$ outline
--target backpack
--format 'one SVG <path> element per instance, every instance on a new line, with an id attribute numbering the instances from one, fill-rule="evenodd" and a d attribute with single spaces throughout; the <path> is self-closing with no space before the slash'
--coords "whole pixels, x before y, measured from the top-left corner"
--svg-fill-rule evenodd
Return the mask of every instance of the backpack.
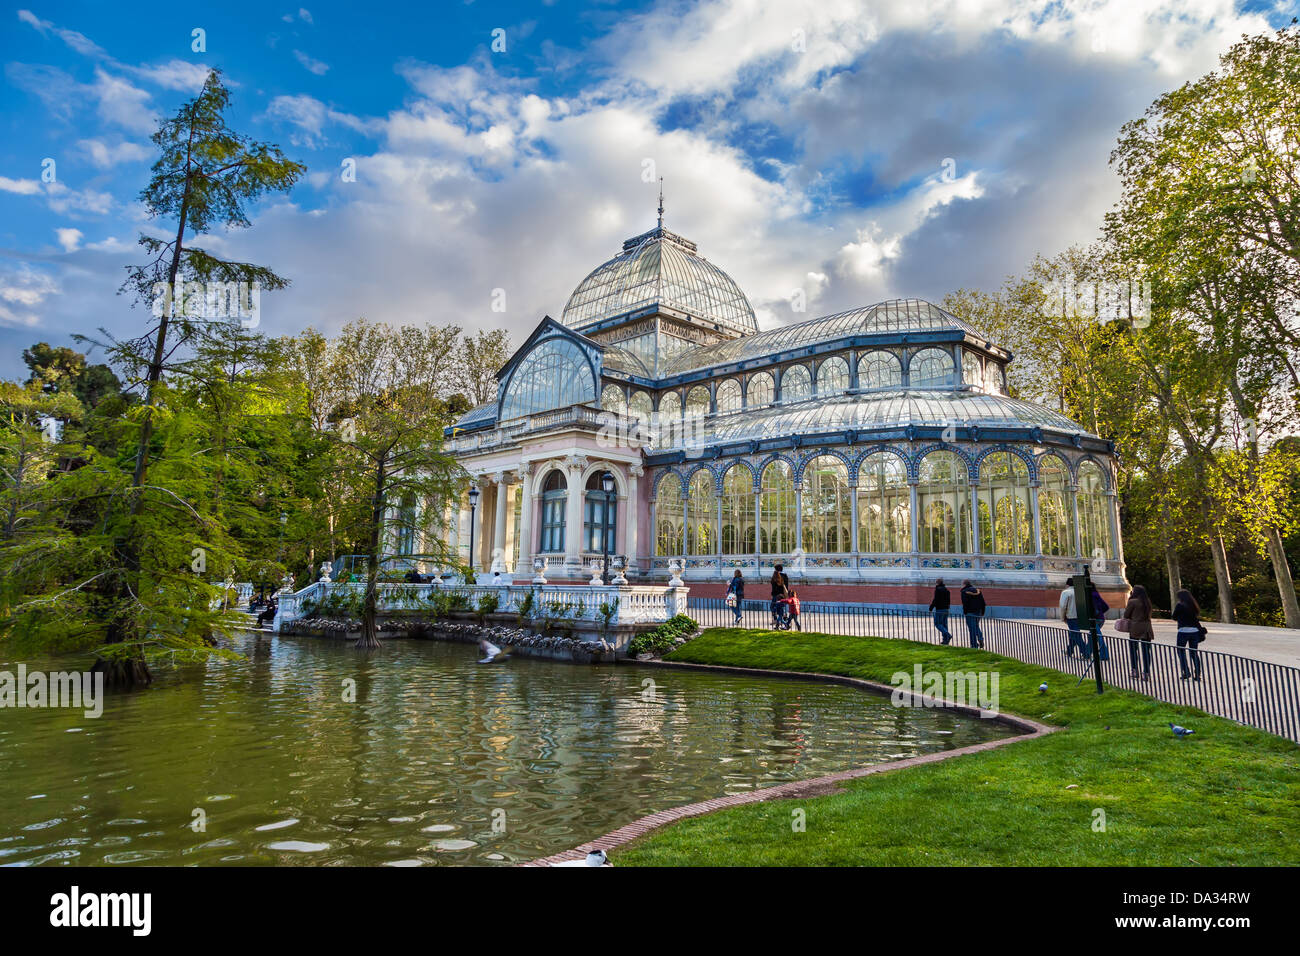
<path id="1" fill-rule="evenodd" d="M 1094 590 L 1092 594 L 1092 599 L 1095 616 L 1099 619 L 1103 618 L 1109 609 L 1109 606 L 1100 595 L 1098 591 Z"/>

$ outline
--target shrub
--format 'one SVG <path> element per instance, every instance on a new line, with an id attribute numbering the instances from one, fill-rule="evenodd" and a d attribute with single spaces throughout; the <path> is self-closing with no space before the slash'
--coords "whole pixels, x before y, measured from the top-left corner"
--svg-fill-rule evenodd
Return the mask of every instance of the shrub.
<path id="1" fill-rule="evenodd" d="M 487 615 L 497 612 L 499 606 L 499 595 L 488 593 L 480 596 L 477 605 L 476 612 L 480 626 L 484 625 Z"/>
<path id="2" fill-rule="evenodd" d="M 676 639 L 685 637 L 695 631 L 697 623 L 686 615 L 679 614 L 668 621 L 634 638 L 628 645 L 629 654 L 653 653 L 662 655 L 673 649 Z"/>

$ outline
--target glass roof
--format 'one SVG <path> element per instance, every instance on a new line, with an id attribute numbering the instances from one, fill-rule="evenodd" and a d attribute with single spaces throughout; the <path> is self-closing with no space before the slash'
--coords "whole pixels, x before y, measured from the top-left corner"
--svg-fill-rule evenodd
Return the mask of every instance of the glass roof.
<path id="1" fill-rule="evenodd" d="M 579 329 L 610 318 L 657 304 L 676 310 L 743 335 L 757 331 L 757 321 L 748 299 L 729 275 L 697 254 L 695 244 L 660 227 L 626 241 L 621 254 L 600 266 L 577 286 L 564 309 L 561 320 L 566 326 Z"/>
<path id="2" fill-rule="evenodd" d="M 653 377 L 650 370 L 638 355 L 626 348 L 618 346 L 605 346 L 602 361 L 602 369 L 624 372 L 628 374 L 649 378 Z"/>
<path id="3" fill-rule="evenodd" d="M 687 428 L 687 448 L 778 436 L 807 435 L 851 429 L 876 429 L 942 425 L 1004 427 L 1041 427 L 1069 433 L 1087 434 L 1078 424 L 1054 410 L 1021 400 L 973 391 L 923 391 L 895 390 L 831 399 L 818 399 L 790 405 L 756 409 L 705 418 L 702 429 Z"/>
<path id="4" fill-rule="evenodd" d="M 968 322 L 926 301 L 917 299 L 896 299 L 853 310 L 764 331 L 737 339 L 688 350 L 670 359 L 664 371 L 666 376 L 732 362 L 750 359 L 855 335 L 953 330 L 968 332 L 981 338 L 988 338 Z"/>

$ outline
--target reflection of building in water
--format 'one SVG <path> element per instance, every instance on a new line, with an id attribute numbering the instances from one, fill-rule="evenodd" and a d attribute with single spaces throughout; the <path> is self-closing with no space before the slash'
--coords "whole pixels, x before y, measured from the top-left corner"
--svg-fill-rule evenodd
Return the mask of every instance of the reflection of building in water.
<path id="1" fill-rule="evenodd" d="M 1117 511 L 1113 446 L 1057 412 L 1010 396 L 1005 381 L 1012 355 L 960 316 L 918 299 L 897 299 L 759 332 L 748 298 L 725 272 L 699 255 L 695 243 L 662 227 L 626 240 L 620 253 L 579 282 L 558 320 L 544 318 L 500 371 L 497 399 L 467 412 L 448 433 L 448 447 L 484 491 L 475 513 L 475 567 L 512 572 L 516 581 L 530 580 L 537 559 L 552 582 L 586 582 L 590 564 L 606 550 L 626 556 L 632 581 L 666 582 L 671 561 L 682 561 L 693 595 L 719 595 L 735 569 L 764 578 L 778 561 L 790 569 L 803 598 L 925 606 L 935 578 L 972 579 L 985 588 L 988 605 L 1038 613 L 1053 606 L 1066 577 L 1090 563 L 1102 592 L 1117 597 L 1124 584 Z M 468 562 L 470 508 L 467 500 L 447 509 L 454 538 Z M 612 501 L 600 486 L 606 471 L 615 479 Z"/>

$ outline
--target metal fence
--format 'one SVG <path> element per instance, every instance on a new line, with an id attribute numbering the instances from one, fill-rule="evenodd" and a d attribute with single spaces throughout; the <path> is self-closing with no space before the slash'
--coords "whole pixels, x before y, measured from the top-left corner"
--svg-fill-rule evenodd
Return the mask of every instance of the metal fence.
<path id="1" fill-rule="evenodd" d="M 1101 676 L 1105 684 L 1145 694 L 1170 703 L 1189 706 L 1300 742 L 1300 669 L 1211 650 L 1134 640 L 1103 628 Z M 798 625 L 802 630 L 826 634 L 904 639 L 933 644 L 945 643 L 931 613 L 919 610 L 836 603 L 802 602 Z M 985 617 L 976 619 L 986 651 L 1093 680 L 1090 644 L 1088 657 L 1066 655 L 1071 633 L 1066 627 Z M 689 597 L 686 612 L 704 627 L 771 628 L 772 618 L 769 602 L 745 600 L 741 606 L 741 622 L 723 599 Z M 971 647 L 971 633 L 960 610 L 950 614 L 947 625 L 953 645 Z M 1080 641 L 1087 642 L 1090 636 L 1084 631 Z"/>

